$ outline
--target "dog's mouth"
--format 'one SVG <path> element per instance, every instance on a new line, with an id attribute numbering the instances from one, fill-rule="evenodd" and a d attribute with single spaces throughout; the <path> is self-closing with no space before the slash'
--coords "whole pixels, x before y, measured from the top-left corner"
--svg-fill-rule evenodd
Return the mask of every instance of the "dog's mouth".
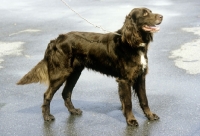
<path id="1" fill-rule="evenodd" d="M 145 32 L 146 31 L 154 33 L 159 31 L 160 30 L 159 26 L 153 25 L 155 26 L 143 25 L 142 28 Z"/>

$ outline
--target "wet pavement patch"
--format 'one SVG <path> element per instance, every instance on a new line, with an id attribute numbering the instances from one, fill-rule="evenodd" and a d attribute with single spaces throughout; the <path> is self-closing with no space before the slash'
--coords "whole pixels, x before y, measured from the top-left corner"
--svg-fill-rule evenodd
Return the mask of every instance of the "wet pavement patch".
<path id="1" fill-rule="evenodd" d="M 0 109 L 6 105 L 6 103 L 0 103 Z"/>

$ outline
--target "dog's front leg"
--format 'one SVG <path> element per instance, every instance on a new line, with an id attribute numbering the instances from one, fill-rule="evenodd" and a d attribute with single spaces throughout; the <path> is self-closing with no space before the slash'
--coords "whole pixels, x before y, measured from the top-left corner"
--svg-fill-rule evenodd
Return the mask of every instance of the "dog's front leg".
<path id="1" fill-rule="evenodd" d="M 144 113 L 149 120 L 156 120 L 160 118 L 155 114 L 151 112 L 149 107 L 148 104 L 148 100 L 146 95 L 145 80 L 145 74 L 141 74 L 143 75 L 138 76 L 137 80 L 134 86 L 135 87 L 135 91 L 139 99 L 140 105 Z"/>
<path id="2" fill-rule="evenodd" d="M 127 124 L 133 126 L 138 126 L 138 123 L 134 116 L 132 112 L 132 108 L 131 93 L 131 87 L 130 83 L 127 80 L 119 79 L 117 80 L 118 84 L 119 97 L 122 104 L 122 110 L 124 115 L 126 119 Z"/>

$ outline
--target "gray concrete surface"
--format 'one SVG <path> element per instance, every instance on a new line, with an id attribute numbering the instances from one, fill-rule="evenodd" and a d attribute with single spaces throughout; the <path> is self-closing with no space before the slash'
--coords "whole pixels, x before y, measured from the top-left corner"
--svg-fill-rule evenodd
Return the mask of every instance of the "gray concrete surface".
<path id="1" fill-rule="evenodd" d="M 51 113 L 55 116 L 56 120 L 51 123 L 44 122 L 41 113 L 41 106 L 43 99 L 43 94 L 46 88 L 44 85 L 37 84 L 33 84 L 25 86 L 16 86 L 15 84 L 19 79 L 42 59 L 47 45 L 50 40 L 56 38 L 59 34 L 68 32 L 73 30 L 84 31 L 103 32 L 99 29 L 92 26 L 80 18 L 70 10 L 59 0 L 50 0 L 46 1 L 36 0 L 1 0 L 0 9 L 0 96 L 0 135 L 5 136 L 104 136 L 200 136 L 200 86 L 199 82 L 200 78 L 199 71 L 200 60 L 199 56 L 200 48 L 199 42 L 200 24 L 200 4 L 199 0 L 188 1 L 184 0 L 162 0 L 158 1 L 154 0 L 144 1 L 129 0 L 125 1 L 117 0 L 65 0 L 75 10 L 90 21 L 111 31 L 116 31 L 121 27 L 124 21 L 125 15 L 129 13 L 132 8 L 139 7 L 145 7 L 149 8 L 154 12 L 161 13 L 164 17 L 160 32 L 155 34 L 154 41 L 150 46 L 149 53 L 149 73 L 147 77 L 147 93 L 151 109 L 160 116 L 160 120 L 151 122 L 146 119 L 139 106 L 137 98 L 133 96 L 133 111 L 139 123 L 139 127 L 128 127 L 120 109 L 120 104 L 115 79 L 107 77 L 91 71 L 85 70 L 74 89 L 73 98 L 74 105 L 82 109 L 84 113 L 80 116 L 71 116 L 64 105 L 61 95 L 61 88 L 56 94 L 51 104 Z"/>

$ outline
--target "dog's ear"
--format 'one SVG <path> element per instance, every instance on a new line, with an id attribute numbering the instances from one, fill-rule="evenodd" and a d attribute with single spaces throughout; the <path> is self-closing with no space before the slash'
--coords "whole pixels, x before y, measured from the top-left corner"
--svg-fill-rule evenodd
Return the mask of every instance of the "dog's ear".
<path id="1" fill-rule="evenodd" d="M 139 8 L 135 8 L 133 9 L 132 9 L 128 16 L 130 16 L 133 20 L 136 24 L 137 23 L 137 19 L 140 15 L 140 9 Z"/>
<path id="2" fill-rule="evenodd" d="M 126 16 L 126 18 L 124 24 L 122 28 L 122 42 L 126 43 L 124 42 L 126 42 L 131 46 L 133 47 L 134 45 L 135 47 L 139 46 L 140 43 L 142 43 L 142 40 L 139 33 L 136 25 L 133 20 L 131 16 Z"/>

